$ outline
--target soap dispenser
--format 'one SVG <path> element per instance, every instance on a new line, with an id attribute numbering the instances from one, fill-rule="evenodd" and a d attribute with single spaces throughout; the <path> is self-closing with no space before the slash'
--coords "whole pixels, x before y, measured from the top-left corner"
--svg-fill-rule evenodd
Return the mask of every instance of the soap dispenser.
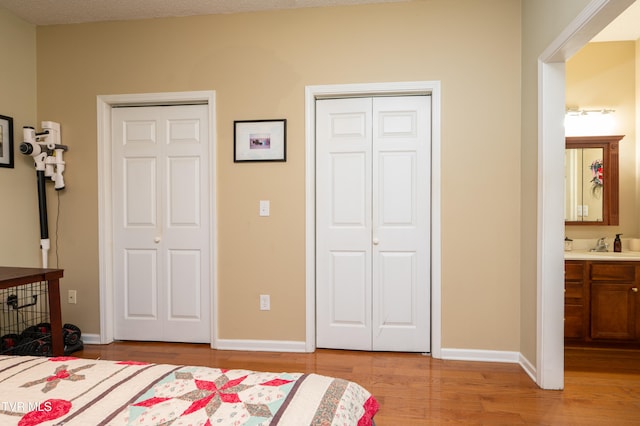
<path id="1" fill-rule="evenodd" d="M 620 237 L 621 234 L 616 234 L 616 236 L 614 242 L 614 252 L 621 252 L 622 250 L 622 245 Z"/>

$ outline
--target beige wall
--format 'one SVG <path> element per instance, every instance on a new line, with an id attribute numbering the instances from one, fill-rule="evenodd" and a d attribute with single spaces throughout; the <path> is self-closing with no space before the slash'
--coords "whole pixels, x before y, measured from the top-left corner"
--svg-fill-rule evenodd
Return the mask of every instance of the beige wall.
<path id="1" fill-rule="evenodd" d="M 0 71 L 0 115 L 12 117 L 14 128 L 14 169 L 0 168 L 0 266 L 40 266 L 39 242 L 40 238 L 35 170 L 32 161 L 19 153 L 19 145 L 22 141 L 22 127 L 27 125 L 36 126 L 36 27 L 28 24 L 6 11 L 0 8 L 0 39 L 4 40 Z"/>
<path id="2" fill-rule="evenodd" d="M 77 323 L 87 333 L 99 332 L 98 267 L 98 221 L 96 159 L 96 95 L 107 94 L 199 90 L 217 90 L 219 262 L 219 337 L 226 339 L 305 340 L 304 284 L 304 86 L 309 85 L 366 82 L 437 80 L 442 82 L 442 246 L 443 347 L 519 350 L 520 109 L 520 3 L 512 0 L 473 1 L 436 0 L 392 4 L 139 21 L 38 27 L 38 117 L 61 122 L 66 143 L 70 147 L 60 221 L 60 254 L 66 272 L 63 287 L 78 289 L 78 305 L 63 305 L 65 321 Z M 288 161 L 284 164 L 237 165 L 232 162 L 233 119 L 283 118 L 288 119 Z M 257 220 L 258 199 L 272 200 L 272 216 L 268 222 Z M 249 250 L 270 254 L 253 268 L 246 268 L 245 253 Z M 258 311 L 259 293 L 271 293 L 273 309 L 267 313 Z"/>
<path id="3" fill-rule="evenodd" d="M 540 56 L 544 51 L 588 4 L 591 0 L 522 0 L 522 106 L 520 195 L 521 199 L 520 256 L 520 352 L 535 365 L 537 361 L 537 307 L 536 302 L 538 294 L 537 279 L 537 268 L 538 256 L 537 252 L 538 230 L 537 222 L 538 198 L 537 171 L 538 163 L 538 61 Z"/>
<path id="4" fill-rule="evenodd" d="M 304 339 L 304 218 L 304 173 L 303 90 L 305 85 L 406 80 L 440 80 L 442 84 L 443 347 L 519 350 L 534 364 L 536 356 L 536 327 L 537 57 L 589 1 L 522 0 L 522 21 L 518 1 L 456 1 L 438 0 L 397 4 L 114 23 L 38 27 L 38 118 L 62 122 L 64 142 L 70 145 L 67 188 L 61 197 L 60 234 L 60 266 L 65 268 L 64 290 L 72 287 L 79 291 L 79 305 L 63 305 L 65 321 L 78 323 L 86 333 L 99 333 L 97 194 L 95 97 L 102 94 L 216 89 L 218 96 L 218 166 L 220 322 L 222 339 Z M 234 119 L 285 117 L 289 120 L 289 160 L 285 165 L 242 168 L 231 163 L 232 123 Z M 2 231 L 37 239 L 35 204 L 28 206 L 10 188 L 18 181 L 29 180 L 31 166 L 23 164 L 25 179 L 0 180 L 0 193 L 12 192 L 16 214 L 0 209 Z M 6 92 L 14 105 L 27 100 L 27 111 L 36 105 L 31 76 L 35 78 L 35 65 L 21 64 Z M 14 244 L 0 243 L 3 264 L 39 264 L 38 250 L 18 241 Z M 33 28 L 0 10 L 1 34 L 33 48 Z M 264 274 L 247 271 L 240 262 L 245 248 L 267 246 L 274 255 L 263 265 L 276 264 Z M 255 203 L 260 198 L 271 197 L 274 209 L 287 206 L 272 216 L 272 226 L 260 226 L 255 217 Z M 258 292 L 273 294 L 273 310 L 264 316 L 256 310 Z M 258 187 L 249 184 L 264 171 L 270 177 Z M 33 122 L 33 113 L 26 112 L 19 126 Z M 0 85 L 7 81 L 7 67 L 0 70 Z M 264 64 L 259 74 L 249 64 Z"/>
<path id="5" fill-rule="evenodd" d="M 640 207 L 637 196 L 638 175 L 637 168 L 636 108 L 638 102 L 636 98 L 636 42 L 632 41 L 610 42 L 589 43 L 566 62 L 566 104 L 586 109 L 610 108 L 615 110 L 614 119 L 614 127 L 610 134 L 626 135 L 619 145 L 620 173 L 620 226 L 566 226 L 566 235 L 571 238 L 598 238 L 606 235 L 611 245 L 615 233 L 623 233 L 623 238 L 639 236 L 640 226 Z"/>
<path id="6" fill-rule="evenodd" d="M 518 350 L 534 364 L 536 357 L 537 57 L 589 1 L 522 0 L 522 19 L 518 1 L 452 1 L 442 0 L 398 4 L 130 22 L 38 27 L 38 118 L 62 122 L 64 142 L 70 145 L 67 188 L 61 197 L 60 234 L 60 266 L 65 268 L 64 289 L 79 289 L 79 305 L 63 305 L 65 321 L 78 323 L 88 333 L 99 333 L 96 144 L 95 96 L 103 94 L 216 89 L 218 96 L 218 166 L 220 322 L 222 338 L 303 339 L 304 164 L 303 91 L 305 85 L 406 80 L 442 80 L 443 288 L 443 347 Z M 37 240 L 35 193 L 28 193 L 35 183 L 29 161 L 17 161 L 16 168 L 0 181 L 0 195 L 9 194 L 15 209 L 0 209 L 2 233 L 11 237 L 0 242 L 2 264 L 39 265 L 39 252 L 28 241 Z M 0 70 L 2 92 L 11 95 L 0 98 L 1 112 L 17 119 L 16 128 L 33 123 L 36 102 L 33 27 L 0 10 L 0 33 L 17 47 L 10 52 L 18 66 Z M 231 163 L 232 120 L 285 116 L 289 121 L 289 160 L 285 165 L 242 168 Z M 260 276 L 242 267 L 242 251 L 253 246 L 269 247 L 275 267 Z M 256 199 L 270 196 L 275 207 L 288 206 L 272 216 L 273 225 L 260 227 L 255 217 Z M 268 291 L 274 296 L 272 312 L 258 316 L 256 295 Z M 248 182 L 264 171 L 270 178 L 255 189 Z M 259 74 L 248 63 L 264 64 Z"/>
<path id="7" fill-rule="evenodd" d="M 637 206 L 640 210 L 640 182 L 637 181 L 640 180 L 640 137 L 637 129 L 640 128 L 640 40 L 636 40 L 635 47 L 635 65 L 636 73 L 635 71 L 636 116 L 635 122 L 636 128 L 637 149 L 636 150 L 636 176 L 639 178 L 636 182 L 636 194 Z M 640 236 L 640 219 L 637 226 L 636 235 Z"/>

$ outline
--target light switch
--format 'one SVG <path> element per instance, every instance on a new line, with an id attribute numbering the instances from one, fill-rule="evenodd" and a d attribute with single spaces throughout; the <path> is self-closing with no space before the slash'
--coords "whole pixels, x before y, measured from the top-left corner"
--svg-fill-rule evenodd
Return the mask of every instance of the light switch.
<path id="1" fill-rule="evenodd" d="M 269 216 L 270 216 L 270 201 L 268 200 L 260 200 L 259 209 L 259 215 L 264 217 Z"/>
<path id="2" fill-rule="evenodd" d="M 260 295 L 260 310 L 266 311 L 270 310 L 270 295 Z"/>

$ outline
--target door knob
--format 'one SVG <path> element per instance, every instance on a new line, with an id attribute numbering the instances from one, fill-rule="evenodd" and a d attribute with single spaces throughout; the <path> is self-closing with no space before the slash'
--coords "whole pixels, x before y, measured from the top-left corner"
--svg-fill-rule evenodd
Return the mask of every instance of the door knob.
<path id="1" fill-rule="evenodd" d="M 154 238 L 154 242 L 157 243 L 159 243 L 161 241 L 161 237 L 157 236 Z"/>
<path id="2" fill-rule="evenodd" d="M 632 290 L 632 291 L 636 293 L 638 292 L 638 288 L 636 287 L 634 287 L 630 289 Z"/>
<path id="3" fill-rule="evenodd" d="M 380 241 L 379 240 L 378 238 L 374 238 L 372 241 L 374 245 L 378 245 Z"/>

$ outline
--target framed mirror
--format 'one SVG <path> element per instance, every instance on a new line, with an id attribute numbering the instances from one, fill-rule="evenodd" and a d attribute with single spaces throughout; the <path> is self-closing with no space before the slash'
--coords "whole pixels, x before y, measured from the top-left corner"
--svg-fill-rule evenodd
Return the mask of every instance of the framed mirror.
<path id="1" fill-rule="evenodd" d="M 619 174 L 618 145 L 623 135 L 614 136 L 586 136 L 566 137 L 565 162 L 565 225 L 619 225 Z"/>

